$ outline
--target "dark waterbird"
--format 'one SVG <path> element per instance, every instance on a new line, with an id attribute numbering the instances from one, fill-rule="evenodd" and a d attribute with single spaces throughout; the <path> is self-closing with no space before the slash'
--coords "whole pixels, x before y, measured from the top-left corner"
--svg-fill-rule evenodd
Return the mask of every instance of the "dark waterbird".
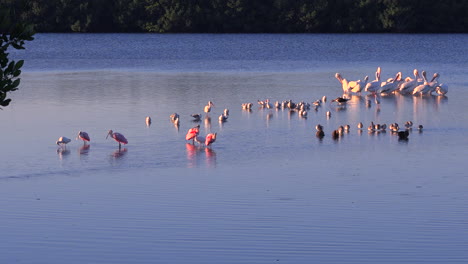
<path id="1" fill-rule="evenodd" d="M 399 131 L 397 134 L 399 138 L 399 140 L 408 140 L 409 132 L 408 130 L 403 130 L 405 131 Z"/>
<path id="2" fill-rule="evenodd" d="M 330 102 L 337 102 L 339 104 L 344 104 L 351 99 L 340 97 L 338 97 L 334 99 Z"/>

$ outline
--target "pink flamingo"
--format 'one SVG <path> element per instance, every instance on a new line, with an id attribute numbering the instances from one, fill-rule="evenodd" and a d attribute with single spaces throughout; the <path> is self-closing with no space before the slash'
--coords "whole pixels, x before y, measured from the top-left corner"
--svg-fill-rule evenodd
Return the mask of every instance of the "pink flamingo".
<path id="1" fill-rule="evenodd" d="M 86 144 L 87 140 L 88 142 L 90 141 L 90 137 L 89 137 L 88 133 L 81 131 L 79 131 L 78 134 L 77 139 L 83 140 L 85 146 Z"/>
<path id="2" fill-rule="evenodd" d="M 186 140 L 192 140 L 192 142 L 193 144 L 196 137 L 199 133 L 199 131 L 200 125 L 198 125 L 194 127 L 190 129 L 189 129 L 186 135 Z"/>
<path id="3" fill-rule="evenodd" d="M 209 146 L 216 141 L 216 139 L 217 133 L 210 133 L 206 136 L 205 145 L 208 147 Z"/>
<path id="4" fill-rule="evenodd" d="M 119 149 L 121 148 L 121 144 L 128 144 L 128 142 L 126 138 L 121 134 L 116 132 L 115 134 L 112 130 L 109 130 L 108 135 L 107 133 L 106 139 L 110 136 L 116 141 L 119 143 Z"/>

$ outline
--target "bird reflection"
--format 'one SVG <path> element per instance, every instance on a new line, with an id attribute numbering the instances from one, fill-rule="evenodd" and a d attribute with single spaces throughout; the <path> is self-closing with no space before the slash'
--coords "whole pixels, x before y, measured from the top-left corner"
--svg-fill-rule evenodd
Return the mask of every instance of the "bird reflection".
<path id="1" fill-rule="evenodd" d="M 67 156 L 70 154 L 70 150 L 69 150 L 65 148 L 61 148 L 61 147 L 57 149 L 57 153 L 59 157 L 60 160 L 62 160 Z"/>
<path id="2" fill-rule="evenodd" d="M 211 128 L 211 117 L 207 116 L 205 116 L 204 122 L 205 128 L 206 130 L 210 130 Z"/>
<path id="3" fill-rule="evenodd" d="M 127 148 L 122 148 L 124 149 L 118 148 L 120 149 L 115 150 L 111 155 L 113 158 L 118 159 L 122 158 L 127 152 Z"/>
<path id="4" fill-rule="evenodd" d="M 87 145 L 82 145 L 78 150 L 79 154 L 82 155 L 88 155 L 90 147 L 90 145 L 86 144 Z"/>
<path id="5" fill-rule="evenodd" d="M 216 167 L 216 153 L 213 149 L 209 148 L 205 148 L 205 150 L 206 164 L 208 168 L 212 168 Z"/>
<path id="6" fill-rule="evenodd" d="M 188 163 L 187 164 L 188 168 L 194 168 L 199 167 L 201 160 L 202 162 L 203 156 L 201 153 L 205 153 L 204 157 L 205 159 L 206 165 L 208 168 L 212 168 L 216 167 L 216 153 L 213 149 L 198 145 L 187 143 L 186 142 L 187 159 Z"/>
<path id="7" fill-rule="evenodd" d="M 198 163 L 198 160 L 197 155 L 202 149 L 202 147 L 194 145 L 195 144 L 186 143 L 187 158 L 188 164 L 186 165 L 190 168 L 196 168 Z"/>

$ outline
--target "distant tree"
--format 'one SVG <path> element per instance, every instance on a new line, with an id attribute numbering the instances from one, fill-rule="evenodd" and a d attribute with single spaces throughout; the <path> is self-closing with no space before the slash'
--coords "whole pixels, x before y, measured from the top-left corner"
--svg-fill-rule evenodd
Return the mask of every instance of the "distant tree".
<path id="1" fill-rule="evenodd" d="M 11 47 L 17 49 L 24 49 L 25 41 L 32 41 L 34 33 L 32 26 L 21 23 L 13 22 L 12 19 L 12 13 L 10 9 L 6 7 L 0 7 L 0 109 L 9 105 L 11 101 L 11 99 L 7 97 L 9 93 L 18 89 L 20 82 L 21 67 L 23 66 L 24 62 L 23 60 L 15 61 L 9 59 L 7 50 Z"/>

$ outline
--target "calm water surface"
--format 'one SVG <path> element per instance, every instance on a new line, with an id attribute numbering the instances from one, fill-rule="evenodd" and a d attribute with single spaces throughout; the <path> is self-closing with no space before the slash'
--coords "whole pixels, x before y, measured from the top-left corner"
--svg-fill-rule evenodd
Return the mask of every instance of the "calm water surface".
<path id="1" fill-rule="evenodd" d="M 26 59 L 21 88 L 12 95 L 13 103 L 1 111 L 0 216 L 0 263 L 466 263 L 468 259 L 468 175 L 466 171 L 468 116 L 466 112 L 468 55 L 468 35 L 258 35 L 38 34 L 25 51 L 12 51 L 12 57 Z M 353 96 L 346 109 L 327 104 L 303 118 L 289 112 L 254 108 L 251 112 L 241 111 L 241 103 L 267 99 L 313 102 L 325 95 L 331 99 L 341 95 L 341 86 L 333 75 L 338 71 L 351 80 L 373 77 L 377 66 L 382 66 L 384 80 L 401 70 L 404 76 L 410 76 L 414 68 L 442 74 L 439 80 L 451 86 L 446 97 L 387 96 L 382 98 L 380 107 L 365 105 L 366 95 Z M 188 115 L 201 112 L 209 99 L 216 104 L 210 114 L 211 122 L 201 120 L 201 133 L 218 132 L 218 138 L 210 150 L 185 143 L 185 132 L 195 124 Z M 357 123 L 403 123 L 409 120 L 424 125 L 423 133 L 413 130 L 408 141 L 401 142 L 390 133 L 358 133 Z M 130 141 L 120 152 L 116 143 L 105 137 L 108 129 L 123 133 Z M 331 140 L 330 131 L 349 123 L 352 129 L 338 141 Z M 88 131 L 92 140 L 89 148 L 74 140 L 79 130 Z M 65 150 L 56 148 L 55 142 L 61 135 L 74 139 Z M 326 137 L 320 141 L 315 136 L 315 126 L 318 122 L 325 127 Z M 175 112 L 182 116 L 179 129 L 170 124 L 169 115 Z M 230 109 L 229 120 L 221 125 L 217 120 L 225 107 Z M 154 121 L 149 128 L 143 121 L 148 114 Z M 331 111 L 333 117 L 326 119 L 326 111 Z"/>

